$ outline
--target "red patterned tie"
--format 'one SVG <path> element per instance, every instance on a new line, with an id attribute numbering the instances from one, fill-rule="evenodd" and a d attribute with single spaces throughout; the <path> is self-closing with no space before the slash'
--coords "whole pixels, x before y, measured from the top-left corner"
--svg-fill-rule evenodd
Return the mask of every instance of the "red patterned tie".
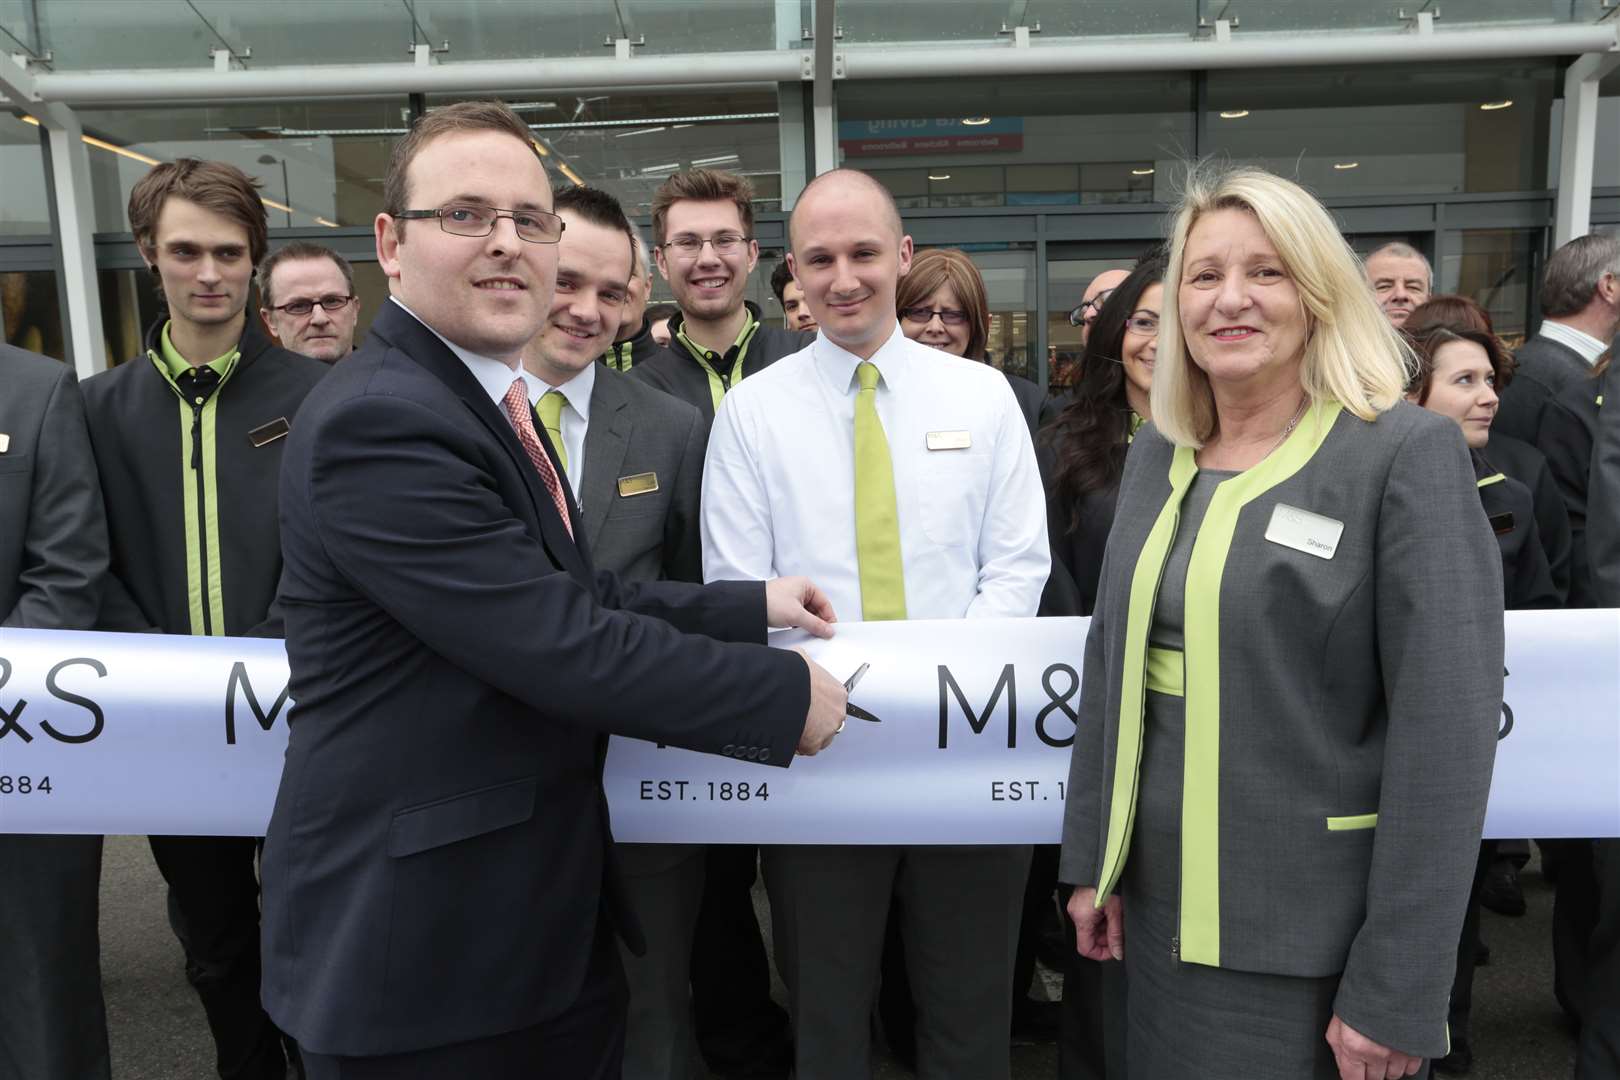
<path id="1" fill-rule="evenodd" d="M 520 377 L 514 381 L 503 399 L 503 406 L 524 450 L 541 477 L 571 538 L 573 534 L 567 504 L 558 475 L 553 464 L 541 444 L 533 422 L 532 409 L 527 397 L 525 380 Z"/>

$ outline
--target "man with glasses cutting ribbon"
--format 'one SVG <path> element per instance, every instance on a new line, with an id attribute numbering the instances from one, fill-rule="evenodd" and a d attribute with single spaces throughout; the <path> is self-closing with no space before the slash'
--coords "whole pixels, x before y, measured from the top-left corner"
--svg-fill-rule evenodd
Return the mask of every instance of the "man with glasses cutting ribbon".
<path id="1" fill-rule="evenodd" d="M 563 226 L 528 128 L 501 103 L 467 102 L 428 112 L 395 147 L 374 232 L 390 294 L 361 349 L 333 369 L 299 414 L 282 468 L 283 604 L 293 700 L 285 767 L 264 848 L 264 1004 L 301 1043 L 308 1078 L 619 1078 L 625 1027 L 625 988 L 615 938 L 637 949 L 641 937 L 614 857 L 601 775 L 609 731 L 778 766 L 828 746 L 844 716 L 844 688 L 804 656 L 764 647 L 768 623 L 829 633 L 826 597 L 804 578 L 705 586 L 674 582 L 627 583 L 594 567 L 584 524 L 563 480 L 561 463 L 538 431 L 519 360 L 551 306 Z"/>
<path id="2" fill-rule="evenodd" d="M 730 391 L 711 432 L 704 479 L 703 536 L 705 580 L 765 579 L 782 570 L 812 573 L 845 620 L 1029 617 L 1036 613 L 1049 568 L 1043 496 L 1028 428 L 1006 379 L 990 366 L 942 353 L 903 335 L 895 317 L 897 281 L 912 267 L 912 242 L 886 189 L 864 173 L 835 169 L 807 185 L 791 217 L 789 260 L 821 330 L 813 343 Z M 797 1080 L 861 1080 L 871 1075 L 869 1021 L 891 897 L 900 897 L 901 925 L 916 1002 L 919 1076 L 1004 1080 L 1008 1077 L 1013 958 L 1030 855 L 1029 846 L 827 845 L 764 848 L 762 861 L 771 898 L 776 954 L 794 1010 Z"/>

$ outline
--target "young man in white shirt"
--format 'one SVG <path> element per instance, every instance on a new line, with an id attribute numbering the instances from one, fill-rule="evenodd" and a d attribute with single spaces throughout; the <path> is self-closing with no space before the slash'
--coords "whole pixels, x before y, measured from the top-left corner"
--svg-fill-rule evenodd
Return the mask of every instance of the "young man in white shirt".
<path id="1" fill-rule="evenodd" d="M 730 390 L 715 420 L 704 476 L 703 538 L 706 579 L 763 579 L 782 572 L 814 572 L 843 620 L 1034 616 L 1049 569 L 1042 491 L 1028 429 L 1006 380 L 992 367 L 942 354 L 903 337 L 894 314 L 897 281 L 910 267 L 912 247 L 888 192 L 865 174 L 839 169 L 816 179 L 803 193 L 791 218 L 789 258 L 821 331 L 813 343 Z M 1029 847 L 875 846 L 766 847 L 763 860 L 772 900 L 776 953 L 795 1010 L 796 1076 L 801 1080 L 856 1080 L 870 1075 L 869 1018 L 890 897 L 897 894 L 918 1012 L 919 1076 L 995 1079 L 1008 1076 L 1011 976 Z"/>

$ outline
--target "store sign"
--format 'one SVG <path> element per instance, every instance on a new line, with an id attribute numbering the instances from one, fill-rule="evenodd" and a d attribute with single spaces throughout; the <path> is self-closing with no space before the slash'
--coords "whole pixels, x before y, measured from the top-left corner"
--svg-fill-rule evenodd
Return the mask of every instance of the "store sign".
<path id="1" fill-rule="evenodd" d="M 985 122 L 976 124 L 962 118 L 859 121 L 844 121 L 839 124 L 840 148 L 845 157 L 866 157 L 896 155 L 922 155 L 1015 152 L 1023 148 L 1023 117 L 986 118 Z"/>

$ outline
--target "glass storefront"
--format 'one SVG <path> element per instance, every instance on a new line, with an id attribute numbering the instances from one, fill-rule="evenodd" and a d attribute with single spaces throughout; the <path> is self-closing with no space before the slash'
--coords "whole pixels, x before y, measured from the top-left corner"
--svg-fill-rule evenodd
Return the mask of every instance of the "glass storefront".
<path id="1" fill-rule="evenodd" d="M 3 340 L 8 344 L 58 359 L 65 359 L 62 314 L 55 272 L 47 270 L 0 272 L 0 325 L 4 332 Z"/>
<path id="2" fill-rule="evenodd" d="M 3 184 L 4 196 L 0 200 L 0 236 L 48 235 L 51 231 L 48 197 L 40 128 L 8 113 L 0 113 L 0 177 L 4 178 Z"/>

